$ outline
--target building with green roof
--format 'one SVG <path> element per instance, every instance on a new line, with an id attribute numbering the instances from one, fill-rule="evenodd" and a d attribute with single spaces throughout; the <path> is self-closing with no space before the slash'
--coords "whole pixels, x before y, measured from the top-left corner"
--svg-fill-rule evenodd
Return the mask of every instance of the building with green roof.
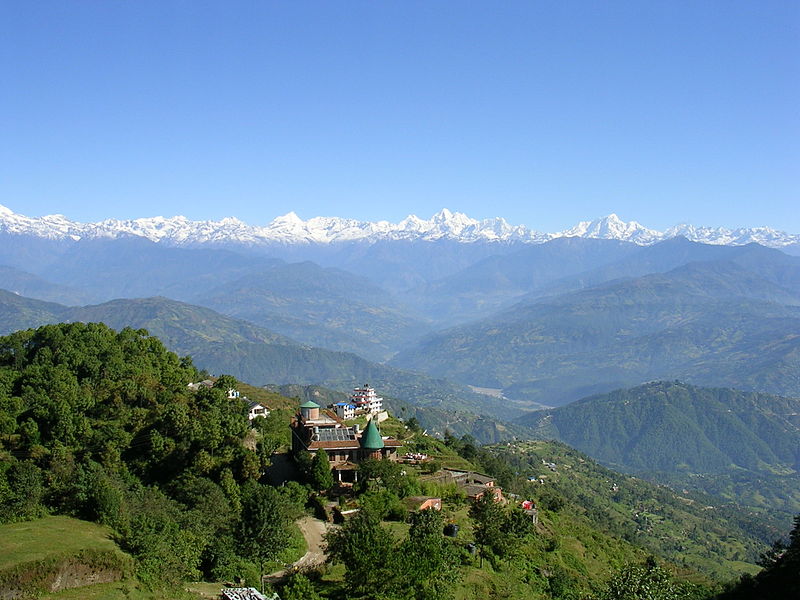
<path id="1" fill-rule="evenodd" d="M 370 418 L 362 434 L 360 441 L 361 447 L 366 450 L 379 450 L 383 449 L 385 445 L 379 430 L 374 420 Z"/>

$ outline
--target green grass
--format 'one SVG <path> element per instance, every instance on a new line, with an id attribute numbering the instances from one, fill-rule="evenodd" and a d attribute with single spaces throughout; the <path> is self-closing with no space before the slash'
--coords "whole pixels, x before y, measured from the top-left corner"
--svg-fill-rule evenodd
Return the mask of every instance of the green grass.
<path id="1" fill-rule="evenodd" d="M 183 590 L 149 590 L 134 581 L 124 581 L 112 583 L 93 585 L 65 590 L 51 594 L 40 595 L 40 600 L 195 600 L 205 597 L 194 593 Z M 216 593 L 217 598 L 222 585 L 215 585 Z"/>
<path id="2" fill-rule="evenodd" d="M 5 570 L 18 564 L 43 559 L 55 553 L 70 553 L 85 549 L 120 552 L 110 536 L 110 529 L 93 523 L 62 516 L 51 516 L 32 521 L 1 525 L 0 530 L 0 570 Z"/>

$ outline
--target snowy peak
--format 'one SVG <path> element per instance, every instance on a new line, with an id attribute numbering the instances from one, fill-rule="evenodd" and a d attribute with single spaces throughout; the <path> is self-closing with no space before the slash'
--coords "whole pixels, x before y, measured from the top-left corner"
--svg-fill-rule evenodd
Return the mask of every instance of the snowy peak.
<path id="1" fill-rule="evenodd" d="M 635 221 L 626 222 L 621 220 L 616 214 L 613 213 L 605 217 L 591 221 L 584 221 L 572 228 L 561 232 L 560 236 L 567 237 L 579 237 L 601 239 L 612 239 L 630 241 L 642 245 L 648 245 L 664 239 L 664 234 L 647 228 Z"/>
<path id="2" fill-rule="evenodd" d="M 411 214 L 397 224 L 386 221 L 369 222 L 335 217 L 315 217 L 305 221 L 292 211 L 263 226 L 249 225 L 234 217 L 227 217 L 217 221 L 192 221 L 183 216 L 165 217 L 161 216 L 128 220 L 109 219 L 94 223 L 77 223 L 62 215 L 52 215 L 36 218 L 21 215 L 0 204 L 0 233 L 27 235 L 56 240 L 105 239 L 134 236 L 173 246 L 224 245 L 266 246 L 273 244 L 325 244 L 390 240 L 426 241 L 449 240 L 463 243 L 486 242 L 508 242 L 541 243 L 560 237 L 575 237 L 618 240 L 645 245 L 680 236 L 696 242 L 720 245 L 741 245 L 754 242 L 777 248 L 800 243 L 800 235 L 784 233 L 767 227 L 738 229 L 734 230 L 681 224 L 662 232 L 648 228 L 635 221 L 624 221 L 614 214 L 590 221 L 583 221 L 571 228 L 555 233 L 541 233 L 522 225 L 511 225 L 502 218 L 476 220 L 463 213 L 443 209 L 427 220 Z"/>

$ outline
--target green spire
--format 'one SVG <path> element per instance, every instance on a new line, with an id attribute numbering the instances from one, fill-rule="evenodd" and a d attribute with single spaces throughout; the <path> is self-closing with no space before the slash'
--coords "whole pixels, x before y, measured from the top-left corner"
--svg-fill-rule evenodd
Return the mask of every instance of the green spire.
<path id="1" fill-rule="evenodd" d="M 384 443 L 375 421 L 371 419 L 367 424 L 360 439 L 360 444 L 362 448 L 370 450 L 378 450 L 384 448 Z"/>
<path id="2" fill-rule="evenodd" d="M 304 408 L 309 409 L 320 408 L 320 406 L 314 402 L 310 400 L 309 400 L 299 406 L 302 410 Z"/>

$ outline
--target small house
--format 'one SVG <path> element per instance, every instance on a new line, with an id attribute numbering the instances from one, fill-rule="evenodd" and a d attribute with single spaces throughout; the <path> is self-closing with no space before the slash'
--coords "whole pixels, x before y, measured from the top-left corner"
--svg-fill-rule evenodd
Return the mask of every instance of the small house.
<path id="1" fill-rule="evenodd" d="M 258 417 L 267 417 L 270 413 L 270 409 L 266 406 L 259 402 L 251 401 L 248 405 L 248 420 L 251 421 Z"/>

